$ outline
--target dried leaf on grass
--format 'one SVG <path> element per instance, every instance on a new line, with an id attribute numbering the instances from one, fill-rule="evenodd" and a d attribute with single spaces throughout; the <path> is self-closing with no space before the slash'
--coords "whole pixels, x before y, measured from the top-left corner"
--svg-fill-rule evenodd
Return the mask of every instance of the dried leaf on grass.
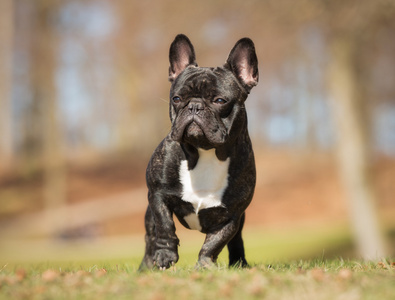
<path id="1" fill-rule="evenodd" d="M 389 262 L 383 261 L 385 262 L 379 262 L 378 265 L 380 268 L 387 269 L 395 269 L 395 262 Z"/>
<path id="2" fill-rule="evenodd" d="M 103 268 L 101 269 L 99 269 L 95 271 L 95 276 L 98 278 L 103 276 L 107 274 L 107 270 Z"/>
<path id="3" fill-rule="evenodd" d="M 353 274 L 351 270 L 347 269 L 340 269 L 338 273 L 338 276 L 337 277 L 342 280 L 348 280 L 352 278 Z"/>
<path id="4" fill-rule="evenodd" d="M 21 268 L 21 269 L 16 270 L 15 274 L 18 280 L 21 281 L 25 279 L 27 275 L 27 274 L 26 270 Z"/>
<path id="5" fill-rule="evenodd" d="M 0 286 L 3 284 L 10 285 L 14 285 L 22 281 L 26 278 L 26 270 L 24 269 L 20 269 L 16 270 L 15 274 L 11 275 L 2 275 L 0 278 Z"/>
<path id="6" fill-rule="evenodd" d="M 268 282 L 266 278 L 260 274 L 256 274 L 252 279 L 252 282 L 247 286 L 247 290 L 249 293 L 250 294 L 254 296 L 259 296 L 263 295 Z"/>
<path id="7" fill-rule="evenodd" d="M 319 282 L 323 281 L 325 278 L 325 271 L 323 269 L 319 268 L 315 268 L 310 271 L 310 273 L 311 277 L 315 280 Z"/>
<path id="8" fill-rule="evenodd" d="M 54 270 L 50 269 L 49 269 L 44 272 L 43 271 L 42 277 L 41 275 L 43 281 L 47 282 L 51 282 L 59 278 L 60 274 L 60 273 Z"/>

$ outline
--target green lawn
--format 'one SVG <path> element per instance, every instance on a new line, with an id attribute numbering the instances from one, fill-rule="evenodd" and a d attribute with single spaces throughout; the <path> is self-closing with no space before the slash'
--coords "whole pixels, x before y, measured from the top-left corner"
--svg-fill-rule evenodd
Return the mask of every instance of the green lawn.
<path id="1" fill-rule="evenodd" d="M 379 263 L 367 263 L 355 260 L 348 260 L 342 253 L 352 245 L 349 232 L 345 228 L 341 227 L 298 229 L 291 231 L 269 231 L 246 228 L 244 236 L 247 258 L 251 265 L 251 269 L 227 269 L 227 250 L 223 251 L 218 260 L 218 267 L 211 270 L 195 270 L 197 255 L 205 236 L 200 233 L 181 229 L 177 231 L 181 241 L 180 251 L 180 259 L 176 267 L 163 272 L 157 271 L 138 273 L 137 269 L 144 250 L 143 236 L 127 237 L 114 237 L 108 239 L 69 243 L 62 241 L 15 241 L 3 239 L 0 248 L 0 299 L 150 299 L 154 300 L 179 299 L 337 299 L 395 299 L 395 270 L 394 259 L 383 260 Z"/>
<path id="2" fill-rule="evenodd" d="M 395 268 L 390 262 L 378 263 L 365 263 L 338 259 L 329 261 L 315 260 L 296 261 L 288 263 L 258 264 L 249 269 L 229 269 L 223 264 L 212 270 L 197 271 L 193 267 L 181 265 L 163 272 L 155 271 L 140 273 L 136 272 L 137 265 L 135 261 L 121 261 L 103 262 L 93 265 L 85 263 L 50 263 L 15 265 L 6 265 L 0 268 L 0 299 L 151 299 L 155 300 L 176 299 L 362 299 L 395 299 Z"/>
<path id="3" fill-rule="evenodd" d="M 69 241 L 42 239 L 15 240 L 3 238 L 0 245 L 0 264 L 16 262 L 77 261 L 94 261 L 124 258 L 138 260 L 142 258 L 144 250 L 144 234 L 134 236 L 125 236 L 79 241 Z M 288 230 L 284 231 L 246 228 L 243 235 L 248 261 L 252 263 L 271 263 L 275 261 L 285 261 L 309 258 L 327 258 L 339 254 L 338 248 L 351 248 L 351 236 L 346 227 L 339 226 L 337 227 L 329 227 Z M 205 236 L 197 231 L 192 231 L 181 227 L 176 230 L 180 240 L 179 250 L 180 258 L 179 264 L 194 265 Z M 219 260 L 225 263 L 227 259 L 227 249 L 220 254 Z M 344 250 L 339 253 L 344 258 Z"/>

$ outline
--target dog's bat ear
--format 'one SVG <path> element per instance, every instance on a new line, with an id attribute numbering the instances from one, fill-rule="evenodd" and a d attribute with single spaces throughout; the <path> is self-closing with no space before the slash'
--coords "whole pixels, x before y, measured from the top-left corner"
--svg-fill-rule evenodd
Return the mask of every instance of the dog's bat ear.
<path id="1" fill-rule="evenodd" d="M 178 34 L 170 46 L 169 57 L 170 64 L 169 71 L 169 80 L 170 82 L 174 81 L 181 72 L 187 67 L 191 65 L 197 66 L 194 48 L 188 37 L 182 34 Z"/>
<path id="2" fill-rule="evenodd" d="M 230 53 L 226 62 L 225 66 L 229 68 L 243 85 L 248 92 L 257 84 L 259 79 L 258 64 L 257 56 L 256 56 L 254 44 L 251 39 L 247 38 L 243 38 L 238 41 L 233 48 Z"/>

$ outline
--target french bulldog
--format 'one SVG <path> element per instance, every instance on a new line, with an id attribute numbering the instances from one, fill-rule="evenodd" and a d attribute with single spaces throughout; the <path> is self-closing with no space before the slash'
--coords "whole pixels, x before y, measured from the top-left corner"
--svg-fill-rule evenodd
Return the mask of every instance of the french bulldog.
<path id="1" fill-rule="evenodd" d="M 204 268 L 215 266 L 218 255 L 227 244 L 229 252 L 229 265 L 248 266 L 246 259 L 242 237 L 242 230 L 245 218 L 245 211 L 252 199 L 256 180 L 255 164 L 253 151 L 247 128 L 247 118 L 245 102 L 250 91 L 258 82 L 258 63 L 253 42 L 248 38 L 241 39 L 235 44 L 223 66 L 215 67 L 197 67 L 194 48 L 187 36 L 181 34 L 176 36 L 170 47 L 169 56 L 169 79 L 171 83 L 169 112 L 171 121 L 171 130 L 154 152 L 147 167 L 146 178 L 148 189 L 148 206 L 145 217 L 146 241 L 145 254 L 139 270 L 155 267 L 164 270 L 175 264 L 179 260 L 178 249 L 179 241 L 173 219 L 173 213 L 183 226 L 206 234 L 205 240 L 199 254 L 197 266 Z"/>

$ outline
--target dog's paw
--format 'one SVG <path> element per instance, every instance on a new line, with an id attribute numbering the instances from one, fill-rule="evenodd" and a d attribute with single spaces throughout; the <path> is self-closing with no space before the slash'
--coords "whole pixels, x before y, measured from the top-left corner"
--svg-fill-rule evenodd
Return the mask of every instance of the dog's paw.
<path id="1" fill-rule="evenodd" d="M 154 263 L 160 270 L 164 270 L 170 267 L 175 264 L 178 260 L 179 257 L 177 253 L 169 250 L 167 249 L 158 249 L 160 250 L 156 250 L 154 258 Z"/>
<path id="2" fill-rule="evenodd" d="M 216 264 L 211 257 L 204 256 L 200 256 L 202 257 L 199 257 L 198 261 L 195 267 L 197 269 L 211 269 L 217 266 Z"/>

